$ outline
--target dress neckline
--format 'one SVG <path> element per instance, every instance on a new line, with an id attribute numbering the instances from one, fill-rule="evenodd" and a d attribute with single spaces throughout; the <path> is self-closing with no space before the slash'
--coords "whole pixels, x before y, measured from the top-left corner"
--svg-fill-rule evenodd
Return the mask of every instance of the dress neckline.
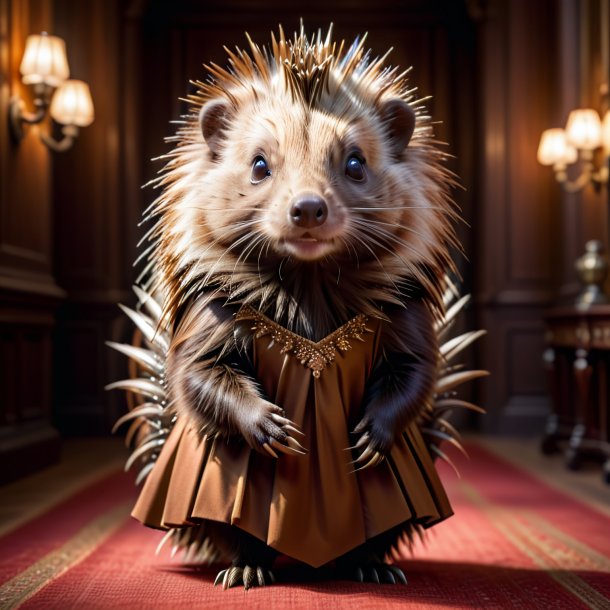
<path id="1" fill-rule="evenodd" d="M 236 315 L 236 321 L 252 320 L 254 324 L 251 329 L 257 339 L 268 335 L 272 338 L 268 348 L 276 344 L 279 346 L 281 353 L 289 353 L 295 356 L 302 364 L 311 369 L 314 377 L 319 378 L 322 370 L 334 362 L 338 351 L 343 352 L 348 351 L 352 346 L 350 340 L 364 341 L 363 334 L 374 332 L 365 326 L 368 320 L 367 315 L 359 314 L 320 340 L 315 342 L 287 329 L 249 305 L 243 305 Z"/>

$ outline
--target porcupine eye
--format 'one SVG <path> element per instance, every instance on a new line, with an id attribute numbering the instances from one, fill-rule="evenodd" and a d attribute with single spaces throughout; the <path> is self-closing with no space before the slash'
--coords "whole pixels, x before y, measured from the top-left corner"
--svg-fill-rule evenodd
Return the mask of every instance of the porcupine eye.
<path id="1" fill-rule="evenodd" d="M 365 169 L 364 171 L 365 160 L 358 155 L 352 154 L 347 160 L 345 168 L 345 172 L 346 176 L 352 180 L 357 182 L 361 182 L 365 180 L 366 176 Z"/>
<path id="2" fill-rule="evenodd" d="M 261 182 L 271 175 L 271 171 L 269 168 L 265 159 L 262 155 L 257 155 L 254 159 L 252 167 L 251 180 L 251 184 L 257 184 Z"/>

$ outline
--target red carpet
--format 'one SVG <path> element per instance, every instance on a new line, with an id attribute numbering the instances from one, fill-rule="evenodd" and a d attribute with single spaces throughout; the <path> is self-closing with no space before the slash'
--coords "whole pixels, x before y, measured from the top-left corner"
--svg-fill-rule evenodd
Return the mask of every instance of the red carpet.
<path id="1" fill-rule="evenodd" d="M 276 571 L 280 584 L 264 589 L 222 591 L 211 586 L 218 567 L 193 570 L 171 561 L 168 554 L 153 555 L 161 534 L 144 528 L 127 516 L 135 495 L 131 476 L 116 473 L 87 488 L 18 529 L 0 538 L 0 608 L 44 609 L 149 608 L 245 608 L 262 610 L 340 608 L 536 608 L 545 609 L 610 608 L 610 519 L 598 511 L 551 488 L 475 445 L 468 448 L 472 461 L 460 460 L 461 481 L 448 471 L 441 471 L 457 514 L 431 531 L 426 546 L 418 546 L 401 564 L 409 580 L 409 586 L 371 585 L 328 580 L 295 582 L 296 575 L 287 567 Z"/>

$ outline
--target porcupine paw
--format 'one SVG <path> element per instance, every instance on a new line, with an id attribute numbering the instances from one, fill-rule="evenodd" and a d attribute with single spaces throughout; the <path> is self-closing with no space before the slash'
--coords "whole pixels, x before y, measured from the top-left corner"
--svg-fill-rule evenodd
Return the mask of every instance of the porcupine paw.
<path id="1" fill-rule="evenodd" d="M 342 567 L 342 571 L 346 579 L 361 582 L 372 582 L 378 584 L 384 583 L 391 584 L 396 584 L 400 583 L 406 585 L 407 581 L 405 575 L 401 569 L 395 565 L 375 562 L 373 563 L 366 563 L 362 565 L 350 565 Z"/>
<path id="2" fill-rule="evenodd" d="M 255 411 L 245 433 L 246 438 L 252 447 L 276 459 L 279 457 L 278 452 L 290 455 L 303 455 L 307 453 L 307 449 L 293 437 L 297 435 L 304 437 L 303 433 L 297 425 L 286 417 L 283 409 L 266 401 L 259 409 Z"/>
<path id="3" fill-rule="evenodd" d="M 365 416 L 354 430 L 354 434 L 359 435 L 357 442 L 350 449 L 359 455 L 351 462 L 356 471 L 375 466 L 382 462 L 392 443 L 392 435 L 382 427 L 376 426 L 375 423 Z"/>
<path id="4" fill-rule="evenodd" d="M 270 584 L 275 583 L 275 578 L 271 570 L 258 566 L 252 566 L 247 565 L 243 566 L 232 566 L 219 572 L 214 582 L 214 586 L 222 583 L 223 590 L 242 585 L 246 591 L 253 587 L 257 586 L 261 587 Z"/>

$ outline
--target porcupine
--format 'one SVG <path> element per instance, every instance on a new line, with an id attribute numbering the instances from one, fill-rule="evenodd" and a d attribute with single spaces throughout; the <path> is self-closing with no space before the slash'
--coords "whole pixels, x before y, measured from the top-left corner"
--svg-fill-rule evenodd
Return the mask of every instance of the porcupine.
<path id="1" fill-rule="evenodd" d="M 248 38 L 249 51 L 228 51 L 229 67 L 206 66 L 211 76 L 188 98 L 193 108 L 174 137 L 176 145 L 158 182 L 163 191 L 144 216 L 153 225 L 144 239 L 146 267 L 138 288 L 139 310 L 124 309 L 143 333 L 145 346 L 112 345 L 135 360 L 142 377 L 110 384 L 144 397 L 118 424 L 132 421 L 127 440 L 137 446 L 126 466 L 140 461 L 144 486 L 132 514 L 146 525 L 167 530 L 165 539 L 186 550 L 186 560 L 231 561 L 216 577 L 225 587 L 262 585 L 273 580 L 272 563 L 280 553 L 314 567 L 333 563 L 341 576 L 377 582 L 407 582 L 400 568 L 386 561 L 398 544 L 453 514 L 433 464 L 443 438 L 457 445 L 455 428 L 442 416 L 450 407 L 480 408 L 455 398 L 453 388 L 484 373 L 480 371 L 457 371 L 448 362 L 482 333 L 472 332 L 438 343 L 467 298 L 446 307 L 455 290 L 446 273 L 455 271 L 450 251 L 457 243 L 453 225 L 459 217 L 449 192 L 455 182 L 432 132 L 431 120 L 405 75 L 365 50 L 363 38 L 347 47 L 319 34 L 308 39 L 303 30 L 288 40 L 281 29 L 263 49 Z"/>

